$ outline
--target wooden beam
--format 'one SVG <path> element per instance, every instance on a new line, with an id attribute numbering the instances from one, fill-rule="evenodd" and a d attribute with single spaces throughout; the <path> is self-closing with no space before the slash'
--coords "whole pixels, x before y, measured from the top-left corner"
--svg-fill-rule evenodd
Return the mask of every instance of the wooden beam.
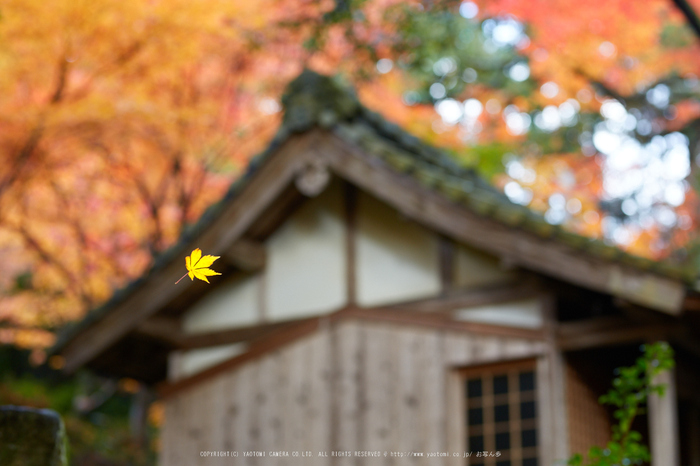
<path id="1" fill-rule="evenodd" d="M 258 171 L 226 206 L 219 216 L 197 239 L 197 247 L 211 254 L 221 255 L 250 228 L 253 223 L 294 180 L 297 173 L 314 155 L 309 149 L 317 144 L 319 134 L 317 130 L 291 137 L 273 156 L 268 158 Z M 60 352 L 65 359 L 65 372 L 73 372 L 112 345 L 141 321 L 156 313 L 183 292 L 191 287 L 201 286 L 206 284 L 184 281 L 177 286 L 173 284 L 181 277 L 183 267 L 181 261 L 172 261 L 155 273 L 151 273 L 138 288 L 104 316 L 76 335 Z"/>
<path id="2" fill-rule="evenodd" d="M 529 281 L 515 286 L 510 284 L 474 290 L 455 295 L 379 308 L 362 309 L 351 307 L 328 316 L 328 320 L 356 319 L 463 332 L 529 339 L 542 339 L 542 331 L 513 328 L 496 325 L 455 321 L 447 312 L 458 308 L 539 296 L 538 288 Z M 179 319 L 153 316 L 140 323 L 136 328 L 137 333 L 162 341 L 174 348 L 185 350 L 210 347 L 265 338 L 278 330 L 301 323 L 306 319 L 263 324 L 188 335 L 182 332 Z"/>
<path id="3" fill-rule="evenodd" d="M 542 333 L 537 330 L 513 328 L 490 324 L 473 323 L 454 320 L 449 314 L 429 314 L 396 306 L 391 308 L 375 308 L 367 309 L 352 307 L 327 315 L 328 320 L 333 322 L 345 319 L 356 319 L 435 328 L 443 330 L 465 331 L 483 334 L 508 336 L 529 339 L 541 339 Z M 189 349 L 202 348 L 253 340 L 263 337 L 279 329 L 300 323 L 308 319 L 297 319 L 280 322 L 268 323 L 251 326 L 225 329 L 209 332 L 185 335 L 179 332 L 177 337 L 171 337 L 171 341 L 180 349 Z"/>
<path id="4" fill-rule="evenodd" d="M 190 349 L 203 348 L 249 341 L 259 338 L 286 326 L 301 322 L 299 319 L 294 321 L 289 321 L 237 328 L 226 329 L 217 331 L 187 335 L 183 335 L 178 342 L 181 349 Z"/>
<path id="5" fill-rule="evenodd" d="M 248 272 L 258 272 L 265 268 L 266 260 L 266 250 L 262 243 L 248 239 L 239 239 L 223 253 L 223 257 L 227 262 L 241 270 Z"/>
<path id="6" fill-rule="evenodd" d="M 541 295 L 541 289 L 536 280 L 522 280 L 518 283 L 511 280 L 501 283 L 472 289 L 456 290 L 443 296 L 429 298 L 385 306 L 390 309 L 400 309 L 405 311 L 431 313 L 436 312 L 450 312 L 458 309 L 493 304 L 497 304 L 537 297 Z"/>
<path id="7" fill-rule="evenodd" d="M 669 316 L 641 306 L 617 298 L 613 301 L 616 306 L 630 321 L 641 325 L 664 324 L 675 320 L 677 320 Z"/>
<path id="8" fill-rule="evenodd" d="M 463 332 L 486 335 L 491 335 L 532 340 L 544 340 L 544 334 L 542 330 L 502 326 L 498 325 L 454 320 L 451 315 L 444 313 L 429 313 L 413 311 L 396 307 L 390 308 L 347 308 L 328 316 L 332 322 L 343 319 L 356 319 L 402 325 L 422 327 L 448 331 Z"/>
<path id="9" fill-rule="evenodd" d="M 689 311 L 700 311 L 700 295 L 694 292 L 694 294 L 686 297 L 684 301 L 683 306 L 684 310 Z"/>
<path id="10" fill-rule="evenodd" d="M 593 322 L 587 321 L 579 323 L 573 323 L 561 324 L 557 330 L 557 347 L 564 351 L 571 351 L 645 341 L 651 339 L 665 339 L 677 329 L 677 324 L 654 324 L 635 326 L 627 321 L 603 318 L 593 320 Z"/>
<path id="11" fill-rule="evenodd" d="M 627 328 L 631 325 L 631 321 L 621 316 L 617 315 L 613 316 L 596 317 L 578 321 L 560 323 L 556 324 L 557 338 L 564 338 L 575 337 L 579 335 L 588 334 L 617 329 L 623 327 Z"/>
<path id="12" fill-rule="evenodd" d="M 246 233 L 248 237 L 259 241 L 263 241 L 267 238 L 308 199 L 297 189 L 293 182 L 281 192 L 278 199 L 267 207 L 255 221 Z"/>
<path id="13" fill-rule="evenodd" d="M 683 283 L 590 255 L 549 238 L 543 238 L 521 229 L 513 229 L 497 221 L 474 213 L 462 206 L 451 202 L 442 195 L 426 187 L 410 176 L 402 174 L 381 163 L 358 147 L 338 136 L 330 135 L 321 139 L 314 149 L 319 155 L 327 158 L 329 167 L 335 173 L 397 209 L 407 217 L 456 240 L 483 250 L 500 257 L 507 257 L 519 266 L 546 274 L 591 289 L 626 298 L 636 303 L 672 314 L 679 314 L 685 293 L 685 287 Z"/>
<path id="14" fill-rule="evenodd" d="M 538 341 L 544 341 L 544 331 L 537 330 L 503 327 L 495 325 L 466 322 L 452 320 L 448 314 L 429 314 L 418 312 L 411 312 L 382 308 L 369 309 L 355 308 L 346 308 L 329 315 L 282 323 L 279 327 L 262 335 L 250 344 L 248 351 L 192 376 L 176 382 L 162 384 L 158 390 L 163 397 L 168 397 L 211 377 L 232 369 L 313 333 L 324 326 L 355 319 L 364 321 L 429 328 L 445 331 L 462 332 Z"/>
<path id="15" fill-rule="evenodd" d="M 181 320 L 177 318 L 153 316 L 139 323 L 136 328 L 136 333 L 155 339 L 175 347 L 179 347 L 182 336 L 182 329 Z"/>
<path id="16" fill-rule="evenodd" d="M 167 344 L 173 348 L 182 350 L 202 348 L 231 344 L 254 340 L 285 326 L 303 321 L 298 319 L 280 322 L 241 327 L 231 328 L 199 333 L 187 334 L 182 331 L 179 319 L 153 316 L 138 324 L 135 330 L 137 334 L 149 337 Z"/>
<path id="17" fill-rule="evenodd" d="M 247 351 L 242 354 L 212 367 L 192 376 L 173 383 L 165 383 L 160 385 L 158 390 L 161 396 L 166 398 L 172 395 L 197 384 L 202 381 L 210 378 L 223 372 L 228 371 L 245 363 L 255 359 L 273 350 L 289 344 L 315 332 L 319 326 L 319 318 L 313 318 L 297 323 L 288 325 L 251 344 Z"/>

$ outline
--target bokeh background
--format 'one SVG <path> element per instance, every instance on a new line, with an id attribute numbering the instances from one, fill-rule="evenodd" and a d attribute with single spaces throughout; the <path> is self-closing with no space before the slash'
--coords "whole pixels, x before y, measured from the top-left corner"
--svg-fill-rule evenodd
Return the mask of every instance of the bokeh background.
<path id="1" fill-rule="evenodd" d="M 700 2 L 696 0 L 476 0 L 472 1 L 326 0 L 54 0 L 4 0 L 0 5 L 0 339 L 0 403 L 52 407 L 65 416 L 75 465 L 153 464 L 161 412 L 138 381 L 103 379 L 87 373 L 68 378 L 60 374 L 61 358 L 45 358 L 57 330 L 107 300 L 113 292 L 140 276 L 242 173 L 251 157 L 266 147 L 281 121 L 281 95 L 286 85 L 306 67 L 342 77 L 357 90 L 362 103 L 430 143 L 448 150 L 460 164 L 472 167 L 516 202 L 543 214 L 547 221 L 647 258 L 700 265 L 700 245 L 697 238 L 700 136 Z"/>

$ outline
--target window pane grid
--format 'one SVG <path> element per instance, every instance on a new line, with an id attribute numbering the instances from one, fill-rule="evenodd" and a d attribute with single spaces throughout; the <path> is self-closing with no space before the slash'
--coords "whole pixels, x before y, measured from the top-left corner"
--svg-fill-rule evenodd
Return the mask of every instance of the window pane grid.
<path id="1" fill-rule="evenodd" d="M 508 367 L 500 366 L 492 368 L 484 367 L 480 374 L 471 369 L 469 376 L 465 380 L 465 390 L 467 450 L 473 452 L 466 462 L 473 466 L 538 466 L 536 403 L 534 362 L 527 365 L 519 364 Z M 477 452 L 493 452 L 494 456 L 476 457 Z M 497 458 L 496 451 L 500 454 Z"/>

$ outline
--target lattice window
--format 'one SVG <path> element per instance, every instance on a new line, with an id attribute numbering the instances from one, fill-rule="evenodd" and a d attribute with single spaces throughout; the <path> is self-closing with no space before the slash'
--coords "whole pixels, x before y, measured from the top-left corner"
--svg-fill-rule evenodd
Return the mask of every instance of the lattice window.
<path id="1" fill-rule="evenodd" d="M 472 452 L 467 463 L 471 466 L 538 466 L 538 447 L 535 361 L 522 361 L 516 363 L 500 364 L 464 370 L 465 384 L 467 451 Z M 477 456 L 477 452 L 487 452 L 488 456 Z"/>

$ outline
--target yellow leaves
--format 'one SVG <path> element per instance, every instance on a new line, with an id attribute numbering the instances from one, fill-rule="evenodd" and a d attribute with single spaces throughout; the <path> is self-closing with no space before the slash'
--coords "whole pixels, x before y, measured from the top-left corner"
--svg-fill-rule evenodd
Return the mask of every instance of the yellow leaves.
<path id="1" fill-rule="evenodd" d="M 193 280 L 197 278 L 206 282 L 209 283 L 207 276 L 221 275 L 221 274 L 209 268 L 220 256 L 216 256 L 208 255 L 202 256 L 202 251 L 198 248 L 192 251 L 191 255 L 185 258 L 186 267 L 188 271 L 188 276 Z"/>

